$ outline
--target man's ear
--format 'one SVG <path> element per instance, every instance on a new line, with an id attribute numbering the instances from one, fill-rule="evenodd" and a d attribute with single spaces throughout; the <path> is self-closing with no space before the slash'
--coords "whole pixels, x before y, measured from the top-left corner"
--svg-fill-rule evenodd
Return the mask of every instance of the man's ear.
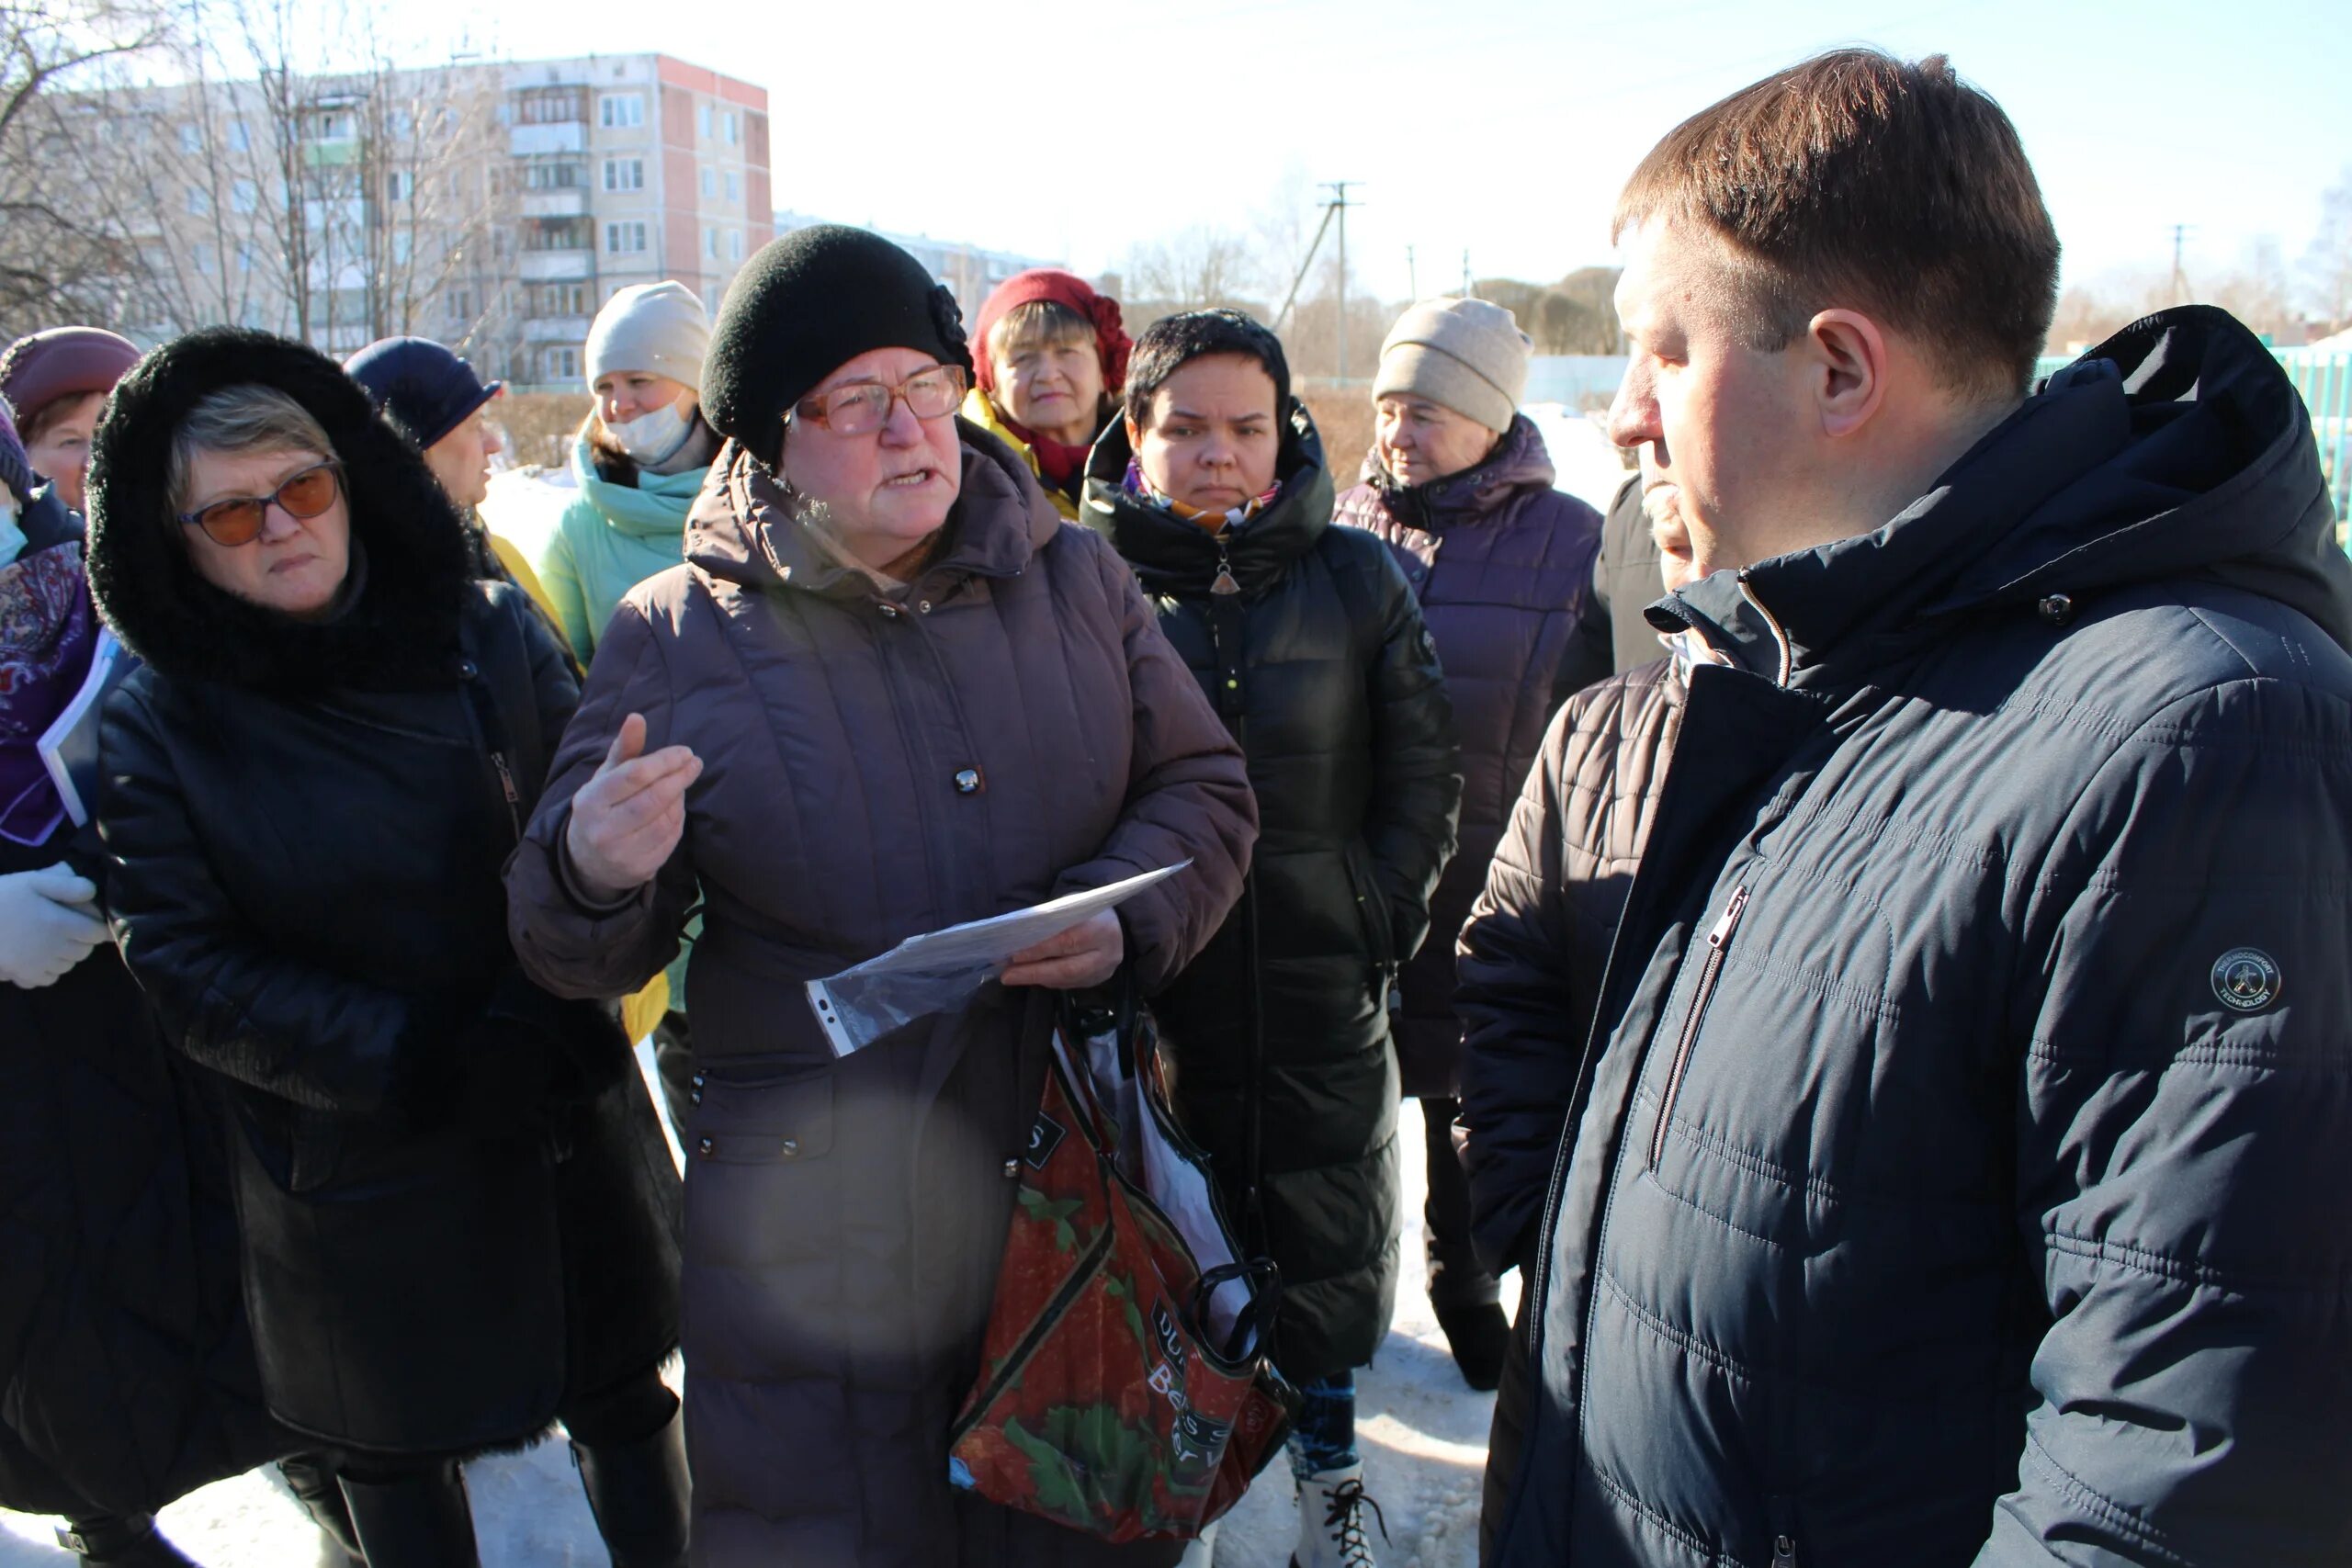
<path id="1" fill-rule="evenodd" d="M 1131 453 L 1139 453 L 1140 446 L 1141 430 L 1132 414 L 1123 415 L 1123 422 Z"/>
<path id="2" fill-rule="evenodd" d="M 1808 324 L 1802 347 L 1807 355 L 1822 433 L 1833 440 L 1852 434 L 1865 427 L 1881 408 L 1886 394 L 1891 362 L 1885 335 L 1878 324 L 1866 315 L 1847 309 L 1833 309 L 1817 313 Z"/>

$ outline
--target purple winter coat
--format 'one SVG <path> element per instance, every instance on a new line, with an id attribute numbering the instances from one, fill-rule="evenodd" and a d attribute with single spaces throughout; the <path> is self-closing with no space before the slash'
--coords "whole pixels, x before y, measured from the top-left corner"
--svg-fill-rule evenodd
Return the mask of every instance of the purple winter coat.
<path id="1" fill-rule="evenodd" d="M 537 813 L 508 871 L 512 931 L 525 967 L 560 994 L 622 996 L 667 965 L 698 895 L 706 920 L 688 968 L 695 1075 L 686 1146 L 684 1341 L 696 1568 L 1152 1568 L 1178 1555 L 1163 1540 L 1116 1547 L 949 1487 L 947 1429 L 980 1368 L 981 1337 L 1049 1055 L 1050 994 L 991 985 L 958 1011 L 924 1017 L 837 1062 L 808 1006 L 802 985 L 887 950 L 909 936 L 1189 860 L 1192 868 L 1121 906 L 1127 956 L 1148 996 L 1198 954 L 1239 895 L 1258 821 L 1242 759 L 1119 558 L 1098 536 L 1062 522 L 1027 469 L 999 442 L 966 434 L 961 496 L 941 557 L 897 598 L 818 550 L 766 471 L 729 443 L 689 514 L 684 563 L 632 589 L 604 636 Z M 648 750 L 684 742 L 706 764 L 687 795 L 686 835 L 667 868 L 620 908 L 590 908 L 571 892 L 560 848 L 572 801 L 629 712 L 646 716 Z"/>
<path id="2" fill-rule="evenodd" d="M 1396 1043 L 1406 1096 L 1451 1099 L 1458 1093 L 1461 1029 L 1453 1010 L 1455 939 L 1465 922 L 1552 716 L 1569 695 L 1611 672 L 1606 618 L 1594 608 L 1591 588 L 1601 519 L 1590 506 L 1552 487 L 1555 471 L 1540 432 L 1521 413 L 1485 462 L 1418 488 L 1396 488 L 1373 453 L 1364 460 L 1363 481 L 1339 498 L 1335 521 L 1374 533 L 1389 545 L 1412 584 L 1444 670 L 1461 746 L 1464 784 L 1457 850 L 1432 898 L 1430 937 L 1400 976 Z"/>

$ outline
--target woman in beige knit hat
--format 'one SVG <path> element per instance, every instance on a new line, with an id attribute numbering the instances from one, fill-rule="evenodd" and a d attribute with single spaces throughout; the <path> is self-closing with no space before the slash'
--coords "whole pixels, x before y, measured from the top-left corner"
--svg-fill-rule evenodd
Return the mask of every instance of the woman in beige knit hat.
<path id="1" fill-rule="evenodd" d="M 1588 505 L 1552 488 L 1555 473 L 1540 433 L 1516 407 L 1526 382 L 1532 345 L 1509 310 L 1486 300 L 1440 298 L 1409 308 L 1386 336 L 1375 381 L 1375 442 L 1358 485 L 1339 499 L 1336 520 L 1372 531 L 1386 540 L 1413 587 L 1447 676 L 1462 747 L 1464 781 L 1459 848 L 1432 900 L 1430 937 L 1400 976 L 1395 1030 L 1405 1094 L 1420 1098 L 1428 1137 L 1427 1271 L 1432 1303 L 1465 1379 L 1476 1388 L 1495 1388 L 1509 1337 L 1496 1275 L 1512 1260 L 1473 1253 L 1467 1180 L 1451 1138 L 1461 1091 L 1461 1028 L 1453 1012 L 1454 941 L 1486 880 L 1488 863 L 1554 712 L 1569 694 L 1610 673 L 1607 620 L 1590 598 L 1600 519 Z"/>

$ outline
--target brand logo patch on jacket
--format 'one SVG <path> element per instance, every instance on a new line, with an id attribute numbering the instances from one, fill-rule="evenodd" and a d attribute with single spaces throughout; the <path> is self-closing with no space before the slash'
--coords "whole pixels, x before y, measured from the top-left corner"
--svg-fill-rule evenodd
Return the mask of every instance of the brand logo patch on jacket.
<path id="1" fill-rule="evenodd" d="M 2283 985 L 2280 968 L 2267 953 L 2250 947 L 2240 947 L 2225 952 L 2214 964 L 2211 973 L 2212 988 L 2221 1004 L 2234 1011 L 2248 1014 L 2263 1010 L 2276 1000 Z"/>

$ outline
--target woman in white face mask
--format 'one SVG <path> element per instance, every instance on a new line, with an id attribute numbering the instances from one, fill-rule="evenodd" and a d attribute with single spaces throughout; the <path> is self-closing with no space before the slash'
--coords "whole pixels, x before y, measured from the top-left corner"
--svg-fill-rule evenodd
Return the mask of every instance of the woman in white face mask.
<path id="1" fill-rule="evenodd" d="M 620 598 L 641 580 L 680 563 L 685 518 L 719 443 L 698 410 L 698 389 L 710 326 L 702 300 L 680 283 L 666 282 L 626 288 L 616 294 L 593 322 L 585 351 L 587 380 L 597 401 L 581 427 L 571 464 L 582 497 L 568 509 L 536 567 L 572 647 L 586 665 Z"/>

